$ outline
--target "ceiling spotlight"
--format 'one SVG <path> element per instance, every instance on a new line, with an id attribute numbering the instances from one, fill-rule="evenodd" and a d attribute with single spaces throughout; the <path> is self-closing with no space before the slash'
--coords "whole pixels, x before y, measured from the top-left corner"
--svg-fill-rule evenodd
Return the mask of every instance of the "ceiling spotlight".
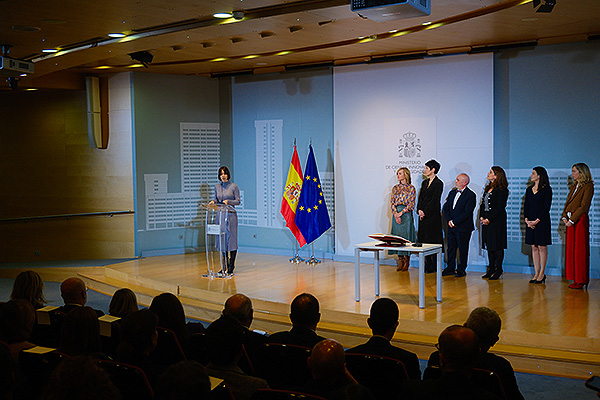
<path id="1" fill-rule="evenodd" d="M 232 16 L 232 14 L 230 13 L 224 12 L 221 12 L 213 14 L 213 17 L 216 18 L 222 19 L 231 18 Z"/>
<path id="2" fill-rule="evenodd" d="M 127 54 L 130 56 L 133 61 L 137 61 L 141 63 L 145 68 L 148 68 L 148 64 L 152 63 L 153 57 L 153 56 L 150 52 L 146 51 L 140 51 L 136 52 Z"/>
<path id="3" fill-rule="evenodd" d="M 232 15 L 234 19 L 238 20 L 242 20 L 244 18 L 245 14 L 243 10 L 235 10 L 237 11 L 233 11 Z"/>
<path id="4" fill-rule="evenodd" d="M 556 4 L 556 0 L 543 0 L 544 4 L 541 4 L 542 0 L 533 0 L 533 6 L 537 13 L 548 13 L 552 12 L 553 9 Z"/>
<path id="5" fill-rule="evenodd" d="M 260 37 L 263 38 L 270 37 L 275 35 L 275 33 L 270 31 L 263 31 L 259 33 Z"/>
<path id="6" fill-rule="evenodd" d="M 244 41 L 244 38 L 240 37 L 231 37 L 230 39 L 233 44 L 238 43 Z"/>
<path id="7" fill-rule="evenodd" d="M 207 41 L 201 43 L 204 48 L 207 48 L 212 47 L 216 45 L 216 43 Z"/>
<path id="8" fill-rule="evenodd" d="M 303 28 L 303 27 L 299 25 L 294 25 L 289 27 L 288 28 L 291 33 L 304 29 Z"/>

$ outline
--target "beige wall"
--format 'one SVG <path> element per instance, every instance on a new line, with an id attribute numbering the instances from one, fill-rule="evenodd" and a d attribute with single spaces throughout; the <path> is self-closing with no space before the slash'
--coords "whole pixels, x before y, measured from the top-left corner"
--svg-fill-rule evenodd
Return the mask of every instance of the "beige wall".
<path id="1" fill-rule="evenodd" d="M 85 91 L 20 92 L 0 92 L 0 220 L 10 218 L 96 212 L 133 210 L 132 133 L 130 89 L 130 74 L 124 73 L 109 78 L 109 106 L 110 132 L 109 147 L 105 150 L 91 149 L 87 136 Z M 110 217 L 92 217 L 21 222 L 0 222 L 0 262 L 50 260 L 120 258 L 134 257 L 134 215 L 123 215 Z"/>

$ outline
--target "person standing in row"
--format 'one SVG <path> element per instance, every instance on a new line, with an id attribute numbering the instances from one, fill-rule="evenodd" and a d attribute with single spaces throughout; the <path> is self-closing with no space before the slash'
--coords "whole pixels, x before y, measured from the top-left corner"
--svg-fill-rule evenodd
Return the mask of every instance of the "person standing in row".
<path id="1" fill-rule="evenodd" d="M 572 289 L 581 289 L 588 286 L 589 280 L 589 259 L 590 255 L 589 240 L 589 219 L 588 214 L 594 192 L 594 187 L 592 177 L 588 166 L 584 163 L 577 163 L 572 166 L 572 176 L 574 181 L 569 192 L 562 215 L 562 220 L 565 224 L 566 228 L 565 261 L 565 265 L 566 279 L 575 281 L 568 287 Z"/>
<path id="2" fill-rule="evenodd" d="M 552 190 L 550 186 L 548 174 L 545 168 L 538 166 L 533 168 L 530 179 L 533 184 L 527 188 L 524 203 L 524 219 L 526 224 L 525 239 L 525 243 L 532 246 L 532 255 L 535 272 L 534 276 L 528 283 L 540 284 L 544 283 L 546 279 L 545 271 L 548 255 L 548 251 L 547 246 L 552 244 L 551 237 L 550 211 L 552 200 Z"/>
<path id="3" fill-rule="evenodd" d="M 392 189 L 390 201 L 393 218 L 392 221 L 391 234 L 402 237 L 412 242 L 416 241 L 416 236 L 413 215 L 413 211 L 415 207 L 416 189 L 411 183 L 411 175 L 409 169 L 405 167 L 401 167 L 396 172 L 398 183 Z M 410 252 L 391 250 L 387 254 L 398 254 L 397 271 L 407 271 L 410 264 Z"/>
<path id="4" fill-rule="evenodd" d="M 483 247 L 487 250 L 488 254 L 489 264 L 487 272 L 481 277 L 485 279 L 496 280 L 503 274 L 502 266 L 504 255 L 504 251 L 507 247 L 507 218 L 506 207 L 509 193 L 508 188 L 508 184 L 505 172 L 500 166 L 492 166 L 487 176 L 489 182 L 484 189 L 484 193 L 480 207 L 480 220 L 482 227 L 482 231 Z"/>
<path id="5" fill-rule="evenodd" d="M 417 237 L 419 242 L 433 244 L 443 244 L 442 226 L 441 217 L 441 206 L 440 201 L 444 186 L 443 182 L 436 176 L 439 172 L 441 166 L 437 161 L 432 159 L 425 163 L 423 174 L 426 179 L 423 180 L 419 193 L 417 207 L 419 218 L 419 225 Z M 425 273 L 431 273 L 436 271 L 436 255 L 425 256 Z"/>
<path id="6" fill-rule="evenodd" d="M 237 214 L 234 207 L 227 211 L 225 247 L 224 249 L 219 248 L 223 255 L 223 269 L 220 273 L 229 275 L 233 274 L 235 266 L 235 262 L 237 251 L 237 235 L 238 225 Z M 233 206 L 241 204 L 240 197 L 239 187 L 234 183 L 230 181 L 231 177 L 229 169 L 225 166 L 221 166 L 218 171 L 218 177 L 220 181 L 215 187 L 215 198 L 208 204 L 223 204 Z"/>
<path id="7" fill-rule="evenodd" d="M 462 277 L 466 276 L 469 244 L 472 231 L 474 231 L 473 214 L 476 203 L 476 196 L 474 192 L 467 187 L 470 181 L 469 175 L 462 173 L 457 176 L 455 182 L 455 186 L 448 195 L 443 207 L 443 214 L 448 223 L 447 246 L 447 266 L 442 273 L 443 276 L 449 276 Z M 456 268 L 457 249 L 459 257 L 458 267 Z"/>

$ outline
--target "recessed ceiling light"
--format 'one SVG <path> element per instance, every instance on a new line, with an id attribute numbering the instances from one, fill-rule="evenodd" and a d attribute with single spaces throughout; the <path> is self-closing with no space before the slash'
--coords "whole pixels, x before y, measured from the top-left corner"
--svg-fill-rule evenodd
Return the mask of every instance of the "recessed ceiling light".
<path id="1" fill-rule="evenodd" d="M 43 49 L 42 52 L 45 53 L 54 53 L 58 52 L 58 49 Z"/>
<path id="2" fill-rule="evenodd" d="M 41 30 L 41 28 L 32 26 L 31 26 L 16 25 L 11 27 L 12 29 L 13 30 L 23 32 L 36 32 Z"/>
<path id="3" fill-rule="evenodd" d="M 126 34 L 122 33 L 109 33 L 108 36 L 112 38 L 121 38 L 126 36 Z"/>
<path id="4" fill-rule="evenodd" d="M 231 18 L 232 16 L 232 14 L 230 13 L 224 12 L 214 13 L 213 16 L 215 18 L 221 18 L 219 19 Z"/>

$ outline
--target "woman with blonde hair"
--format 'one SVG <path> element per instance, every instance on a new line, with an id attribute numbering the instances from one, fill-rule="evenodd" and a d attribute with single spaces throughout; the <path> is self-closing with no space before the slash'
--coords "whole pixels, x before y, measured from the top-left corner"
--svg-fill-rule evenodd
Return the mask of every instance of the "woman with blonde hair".
<path id="1" fill-rule="evenodd" d="M 416 191 L 415 187 L 411 183 L 411 175 L 409 169 L 405 167 L 401 167 L 396 172 L 397 178 L 399 183 L 393 187 L 390 200 L 392 215 L 393 215 L 391 233 L 393 235 L 400 236 L 412 242 L 416 241 L 416 236 L 413 215 L 413 211 L 415 207 Z M 400 251 L 390 250 L 388 254 L 398 254 L 397 271 L 407 271 L 410 265 L 410 253 L 405 251 Z"/>
<path id="2" fill-rule="evenodd" d="M 572 167 L 573 184 L 570 189 L 564 208 L 562 215 L 562 220 L 565 224 L 566 228 L 565 259 L 565 265 L 566 279 L 575 281 L 568 287 L 572 289 L 582 289 L 588 285 L 589 281 L 589 259 L 590 255 L 589 238 L 589 218 L 588 214 L 594 192 L 594 187 L 592 177 L 588 166 L 584 163 L 576 163 Z"/>
<path id="3" fill-rule="evenodd" d="M 28 270 L 20 273 L 16 278 L 13 285 L 13 289 L 10 298 L 11 300 L 22 299 L 28 300 L 35 310 L 44 307 L 47 302 L 43 294 L 44 284 L 42 279 L 39 274 L 34 271 Z"/>

